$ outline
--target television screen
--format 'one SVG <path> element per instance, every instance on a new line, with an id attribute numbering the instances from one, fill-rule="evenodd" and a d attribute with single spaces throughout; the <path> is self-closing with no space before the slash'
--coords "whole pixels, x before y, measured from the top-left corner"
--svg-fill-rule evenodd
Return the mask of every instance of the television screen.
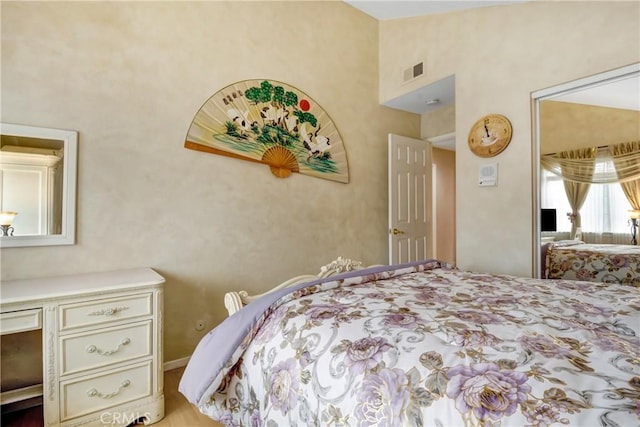
<path id="1" fill-rule="evenodd" d="M 548 232 L 553 232 L 557 231 L 556 216 L 556 209 L 541 209 L 541 231 L 543 232 L 547 231 Z"/>

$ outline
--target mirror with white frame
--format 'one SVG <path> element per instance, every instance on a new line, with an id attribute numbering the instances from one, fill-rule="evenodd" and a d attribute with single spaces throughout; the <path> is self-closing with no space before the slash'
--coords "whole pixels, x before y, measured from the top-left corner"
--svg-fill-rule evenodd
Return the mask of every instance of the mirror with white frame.
<path id="1" fill-rule="evenodd" d="M 534 276 L 541 277 L 541 246 L 547 241 L 576 238 L 576 231 L 571 237 L 568 201 L 550 203 L 548 194 L 543 195 L 543 188 L 548 188 L 550 176 L 541 166 L 541 155 L 588 147 L 606 147 L 612 144 L 640 140 L 640 64 L 633 64 L 532 93 L 533 111 L 533 167 L 534 171 L 533 190 L 534 246 L 533 250 Z M 590 233 L 589 237 L 599 243 L 627 244 L 628 234 L 629 206 L 621 208 L 610 208 L 608 221 L 617 228 Z M 604 187 L 592 185 L 588 197 L 597 205 Z M 546 215 L 551 215 L 551 229 L 547 227 Z M 628 202 L 622 197 L 618 204 L 627 206 Z M 581 240 L 585 232 L 594 230 L 579 230 Z M 557 183 L 562 188 L 562 179 Z"/>
<path id="2" fill-rule="evenodd" d="M 0 248 L 13 247 L 63 245 L 70 245 L 75 243 L 77 153 L 78 135 L 76 131 L 4 123 L 0 123 L 0 224 L 1 228 Z"/>

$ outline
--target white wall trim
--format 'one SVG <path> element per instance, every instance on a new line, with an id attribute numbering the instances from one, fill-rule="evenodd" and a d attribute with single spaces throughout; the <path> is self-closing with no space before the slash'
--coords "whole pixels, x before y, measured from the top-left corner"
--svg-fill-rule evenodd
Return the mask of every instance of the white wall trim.
<path id="1" fill-rule="evenodd" d="M 164 371 L 167 371 L 179 368 L 186 366 L 190 358 L 191 357 L 185 357 L 183 358 L 165 362 L 164 363 L 163 367 Z"/>

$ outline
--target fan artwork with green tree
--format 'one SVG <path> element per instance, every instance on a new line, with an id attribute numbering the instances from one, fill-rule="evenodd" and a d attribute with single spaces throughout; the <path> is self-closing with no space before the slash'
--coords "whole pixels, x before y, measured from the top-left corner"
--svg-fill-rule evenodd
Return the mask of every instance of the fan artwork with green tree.
<path id="1" fill-rule="evenodd" d="M 284 179 L 294 172 L 345 183 L 349 181 L 347 158 L 340 134 L 327 113 L 306 94 L 284 83 L 261 79 L 237 82 L 222 89 L 209 98 L 196 114 L 187 133 L 185 148 L 247 160 L 268 165 L 274 175 Z"/>

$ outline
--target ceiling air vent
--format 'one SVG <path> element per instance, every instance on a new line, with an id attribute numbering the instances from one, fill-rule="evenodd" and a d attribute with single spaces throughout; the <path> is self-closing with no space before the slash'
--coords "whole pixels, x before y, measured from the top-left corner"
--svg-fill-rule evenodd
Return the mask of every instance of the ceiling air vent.
<path id="1" fill-rule="evenodd" d="M 423 75 L 424 71 L 423 62 L 421 62 L 416 64 L 411 67 L 404 70 L 403 77 L 403 81 L 406 82 L 410 80 L 414 79 L 422 75 Z"/>

